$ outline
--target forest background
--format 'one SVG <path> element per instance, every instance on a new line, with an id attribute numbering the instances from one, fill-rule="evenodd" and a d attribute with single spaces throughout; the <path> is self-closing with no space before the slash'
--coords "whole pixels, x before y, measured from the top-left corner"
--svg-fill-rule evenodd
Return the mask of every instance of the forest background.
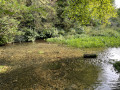
<path id="1" fill-rule="evenodd" d="M 35 40 L 42 39 L 47 39 L 47 41 L 51 42 L 66 43 L 65 39 L 66 40 L 70 39 L 68 40 L 79 38 L 85 38 L 81 40 L 84 40 L 89 39 L 89 41 L 94 38 L 90 38 L 93 36 L 96 38 L 100 38 L 101 37 L 107 39 L 110 37 L 115 37 L 111 39 L 114 41 L 115 38 L 119 39 L 120 35 L 120 8 L 116 9 L 114 5 L 114 0 L 0 0 L 0 45 L 3 45 L 8 43 L 17 42 L 27 42 L 31 41 L 34 42 Z M 69 41 L 67 42 L 72 42 L 73 44 L 73 41 Z"/>

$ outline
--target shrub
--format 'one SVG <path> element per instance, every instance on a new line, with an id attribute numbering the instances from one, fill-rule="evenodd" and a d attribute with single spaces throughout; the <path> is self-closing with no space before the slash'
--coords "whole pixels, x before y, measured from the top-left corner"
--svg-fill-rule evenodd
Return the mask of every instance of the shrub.
<path id="1" fill-rule="evenodd" d="M 0 46 L 6 44 L 8 39 L 4 36 L 0 36 Z"/>
<path id="2" fill-rule="evenodd" d="M 0 39 L 1 44 L 13 42 L 14 40 L 15 35 L 18 35 L 19 34 L 17 28 L 18 30 L 18 27 L 19 21 L 15 20 L 15 19 L 8 16 L 3 16 L 5 17 L 0 18 L 0 34 L 1 38 L 0 36 L 1 41 Z"/>
<path id="3" fill-rule="evenodd" d="M 36 38 L 38 35 L 38 34 L 35 30 L 28 28 L 24 28 L 21 30 L 25 33 L 24 36 L 24 40 L 27 41 L 32 41 L 32 42 L 36 40 Z"/>
<path id="4" fill-rule="evenodd" d="M 58 29 L 53 27 L 52 29 L 51 27 L 51 31 L 52 37 L 56 37 L 59 36 L 59 32 Z"/>
<path id="5" fill-rule="evenodd" d="M 64 37 L 65 33 L 65 30 L 61 29 L 57 30 L 60 31 L 58 33 L 59 35 L 63 35 Z"/>
<path id="6" fill-rule="evenodd" d="M 75 35 L 76 34 L 76 30 L 74 28 L 70 28 L 69 32 L 67 33 L 70 35 Z"/>
<path id="7" fill-rule="evenodd" d="M 65 34 L 65 31 L 61 29 L 60 30 L 54 27 L 51 27 L 53 28 L 40 30 L 38 32 L 39 36 L 37 37 L 40 38 L 44 39 L 45 38 L 58 37 Z"/>
<path id="8" fill-rule="evenodd" d="M 113 64 L 113 65 L 115 69 L 119 72 L 120 72 L 120 61 L 118 61 Z"/>
<path id="9" fill-rule="evenodd" d="M 52 32 L 51 31 L 47 29 L 42 29 L 44 30 L 39 30 L 38 33 L 37 39 L 41 39 L 50 38 L 52 36 Z"/>
<path id="10" fill-rule="evenodd" d="M 84 33 L 84 27 L 80 26 L 80 27 L 75 28 L 77 34 L 81 34 Z"/>
<path id="11" fill-rule="evenodd" d="M 99 27 L 95 28 L 91 27 L 87 27 L 85 31 L 85 35 L 86 34 L 90 36 L 107 36 L 112 37 L 110 36 L 114 37 L 112 36 L 116 37 L 119 37 L 120 35 L 120 33 L 116 30 L 112 28 L 105 28 Z"/>

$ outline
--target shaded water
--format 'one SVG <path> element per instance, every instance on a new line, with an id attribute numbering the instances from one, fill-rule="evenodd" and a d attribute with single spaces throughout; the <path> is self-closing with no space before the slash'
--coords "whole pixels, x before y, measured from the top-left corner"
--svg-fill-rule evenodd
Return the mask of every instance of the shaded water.
<path id="1" fill-rule="evenodd" d="M 85 53 L 81 50 L 77 49 L 77 51 L 73 49 L 64 48 L 53 44 L 41 43 L 38 42 L 33 44 L 31 43 L 26 43 L 14 45 L 12 45 L 4 47 L 0 47 L 0 90 L 52 90 L 120 90 L 120 80 L 119 73 L 116 73 L 116 72 L 113 67 L 112 63 L 120 60 L 120 48 L 109 48 L 102 51 L 99 51 L 98 58 L 94 59 L 83 59 L 81 56 Z M 39 53 L 37 52 L 41 51 L 44 53 Z M 92 51 L 92 49 L 87 51 L 86 52 Z M 77 56 L 75 55 L 79 53 Z"/>

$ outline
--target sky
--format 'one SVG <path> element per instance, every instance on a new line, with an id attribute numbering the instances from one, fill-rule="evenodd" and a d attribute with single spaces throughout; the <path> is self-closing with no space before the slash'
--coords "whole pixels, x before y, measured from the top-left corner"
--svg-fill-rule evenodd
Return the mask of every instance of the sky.
<path id="1" fill-rule="evenodd" d="M 115 4 L 116 8 L 120 8 L 120 0 L 115 0 Z"/>

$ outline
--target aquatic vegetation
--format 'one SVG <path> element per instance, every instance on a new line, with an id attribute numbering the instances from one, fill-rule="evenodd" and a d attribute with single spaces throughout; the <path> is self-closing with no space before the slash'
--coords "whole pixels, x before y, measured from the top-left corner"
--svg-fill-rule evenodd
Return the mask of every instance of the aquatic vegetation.
<path id="1" fill-rule="evenodd" d="M 53 42 L 61 44 L 65 44 L 69 46 L 80 48 L 84 48 L 99 47 L 116 47 L 120 46 L 120 42 L 119 44 L 120 40 L 120 37 L 113 37 L 99 36 L 93 36 L 95 37 L 91 36 L 87 36 L 87 37 L 74 38 L 66 39 L 62 38 L 64 39 L 54 38 L 50 38 L 46 40 L 49 42 Z"/>
<path id="2" fill-rule="evenodd" d="M 80 58 L 86 51 L 86 49 L 84 49 L 84 51 L 80 49 L 79 50 L 76 48 L 64 47 L 60 45 L 55 44 L 41 43 L 36 42 L 34 43 L 28 42 L 30 43 L 22 43 L 20 44 L 16 43 L 13 45 L 9 45 L 4 47 L 0 47 L 0 53 L 2 53 L 0 56 L 0 63 L 2 67 L 1 67 L 0 71 L 4 69 L 5 70 L 6 69 L 5 66 L 8 67 L 7 71 L 0 73 L 0 89 L 5 90 L 23 89 L 26 90 L 33 89 L 38 90 L 36 89 L 43 90 L 54 90 L 58 89 L 63 90 L 71 88 L 82 88 L 81 90 L 88 88 L 91 88 L 94 83 L 97 82 L 98 74 L 99 74 L 98 67 L 94 65 L 90 64 L 86 62 Z M 87 52 L 90 53 L 96 50 L 88 48 L 87 47 Z M 44 54 L 40 54 L 38 53 L 42 51 L 46 52 Z M 98 52 L 98 51 L 99 50 L 95 51 Z M 95 73 L 97 74 L 92 74 Z"/>
<path id="3" fill-rule="evenodd" d="M 0 73 L 4 73 L 4 72 L 8 71 L 9 67 L 7 66 L 0 65 Z"/>
<path id="4" fill-rule="evenodd" d="M 120 72 L 120 61 L 118 61 L 113 64 L 113 65 L 118 72 Z"/>
<path id="5" fill-rule="evenodd" d="M 39 54 L 44 54 L 44 51 L 39 51 Z"/>
<path id="6" fill-rule="evenodd" d="M 44 71 L 44 72 L 48 72 L 47 75 L 47 76 L 51 77 L 49 79 L 54 81 L 52 82 L 57 82 L 57 86 L 56 84 L 55 87 L 60 88 L 62 89 L 60 90 L 77 90 L 81 89 L 79 90 L 89 89 L 89 88 L 93 89 L 92 85 L 96 83 L 94 82 L 97 82 L 98 75 L 99 69 L 100 68 L 92 64 L 90 64 L 81 59 L 72 58 L 70 59 L 71 58 L 67 58 L 62 60 L 46 63 L 45 63 L 43 67 L 42 67 Z M 62 83 L 61 85 L 58 83 Z"/>

